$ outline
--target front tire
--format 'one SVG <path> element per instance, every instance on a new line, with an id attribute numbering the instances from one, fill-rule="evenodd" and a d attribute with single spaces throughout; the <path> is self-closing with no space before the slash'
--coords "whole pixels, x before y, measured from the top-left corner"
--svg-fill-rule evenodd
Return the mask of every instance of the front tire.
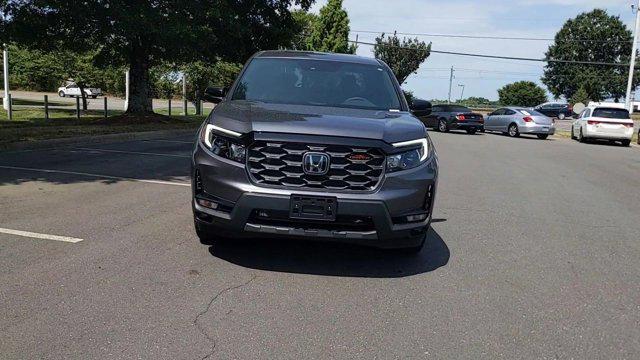
<path id="1" fill-rule="evenodd" d="M 627 147 L 629 147 L 631 143 L 631 140 L 627 140 L 629 139 L 625 140 L 622 140 L 621 142 L 622 146 Z"/>
<path id="2" fill-rule="evenodd" d="M 424 246 L 426 242 L 426 234 L 422 236 L 422 240 L 418 245 L 410 247 L 395 249 L 395 251 L 401 254 L 408 255 L 414 255 L 420 253 L 424 247 Z"/>
<path id="3" fill-rule="evenodd" d="M 519 137 L 520 135 L 519 130 L 517 124 L 513 123 L 510 125 L 509 126 L 508 131 L 508 135 L 511 137 Z"/>
<path id="4" fill-rule="evenodd" d="M 571 131 L 571 139 L 574 140 L 576 139 L 576 137 L 574 133 L 574 128 L 572 124 Z"/>
<path id="5" fill-rule="evenodd" d="M 441 119 L 438 124 L 438 131 L 443 132 L 448 132 L 449 130 L 448 126 L 445 120 Z"/>
<path id="6" fill-rule="evenodd" d="M 547 139 L 549 135 L 547 134 L 537 134 L 537 137 L 542 140 L 546 140 Z"/>
<path id="7" fill-rule="evenodd" d="M 566 117 L 564 113 L 559 113 L 558 118 L 560 120 L 564 120 Z"/>
<path id="8" fill-rule="evenodd" d="M 59 97 L 63 98 L 66 97 L 65 93 L 63 91 L 59 91 L 58 93 Z"/>
<path id="9" fill-rule="evenodd" d="M 210 246 L 216 244 L 224 243 L 227 239 L 225 236 L 225 232 L 213 225 L 205 225 L 196 220 L 194 215 L 194 223 L 195 231 L 201 243 L 201 244 Z"/>

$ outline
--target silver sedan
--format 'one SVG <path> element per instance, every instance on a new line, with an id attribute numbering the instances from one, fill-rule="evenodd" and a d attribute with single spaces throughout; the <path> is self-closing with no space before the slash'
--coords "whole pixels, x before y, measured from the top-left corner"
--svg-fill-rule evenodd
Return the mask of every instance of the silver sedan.
<path id="1" fill-rule="evenodd" d="M 499 108 L 488 116 L 485 120 L 485 130 L 501 132 L 512 137 L 517 137 L 523 134 L 528 134 L 535 135 L 541 139 L 545 139 L 550 135 L 555 134 L 555 124 L 552 119 L 530 108 L 512 107 Z"/>

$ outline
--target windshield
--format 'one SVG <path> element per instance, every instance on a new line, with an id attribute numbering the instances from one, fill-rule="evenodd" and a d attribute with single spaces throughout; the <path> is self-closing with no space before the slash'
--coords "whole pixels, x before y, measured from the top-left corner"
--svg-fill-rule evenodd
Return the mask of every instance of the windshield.
<path id="1" fill-rule="evenodd" d="M 607 118 L 616 119 L 631 119 L 628 111 L 624 109 L 610 108 L 596 108 L 593 112 L 593 117 Z"/>
<path id="2" fill-rule="evenodd" d="M 331 61 L 300 59 L 268 58 L 257 58 L 252 60 L 239 82 L 231 100 L 247 100 L 281 104 L 291 104 L 386 110 L 400 110 L 400 100 L 388 72 L 381 66 Z"/>

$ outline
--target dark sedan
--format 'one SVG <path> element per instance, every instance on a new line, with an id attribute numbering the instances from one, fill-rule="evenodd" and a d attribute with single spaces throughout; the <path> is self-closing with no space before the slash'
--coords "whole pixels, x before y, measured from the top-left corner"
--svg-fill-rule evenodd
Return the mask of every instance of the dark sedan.
<path id="1" fill-rule="evenodd" d="M 574 115 L 573 108 L 570 104 L 562 103 L 546 103 L 537 106 L 533 109 L 551 118 L 556 118 L 561 120 L 572 117 Z"/>
<path id="2" fill-rule="evenodd" d="M 478 131 L 484 130 L 484 119 L 482 115 L 474 112 L 466 107 L 458 105 L 434 105 L 432 108 L 432 113 L 428 116 L 420 118 L 427 125 L 425 126 L 434 128 L 441 132 L 447 132 L 450 130 L 464 130 L 470 134 L 474 134 Z"/>

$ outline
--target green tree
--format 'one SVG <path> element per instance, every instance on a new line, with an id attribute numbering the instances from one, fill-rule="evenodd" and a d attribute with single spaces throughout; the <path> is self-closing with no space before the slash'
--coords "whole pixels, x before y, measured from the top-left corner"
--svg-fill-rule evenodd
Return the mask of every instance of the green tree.
<path id="1" fill-rule="evenodd" d="M 306 10 L 314 0 L 240 0 L 232 2 L 220 0 L 193 0 L 189 1 L 153 0 L 70 1 L 66 0 L 15 0 L 4 2 L 0 28 L 4 37 L 21 45 L 44 50 L 98 51 L 91 61 L 101 66 L 126 66 L 130 72 L 130 96 L 127 111 L 131 113 L 152 112 L 152 82 L 150 78 L 150 68 L 165 62 L 181 64 L 197 61 L 216 61 L 220 58 L 234 62 L 243 62 L 255 51 L 265 48 L 277 48 L 291 43 L 294 22 L 291 12 L 292 5 L 299 5 Z"/>
<path id="2" fill-rule="evenodd" d="M 288 48 L 292 50 L 309 50 L 309 43 L 312 31 L 313 31 L 314 25 L 318 18 L 318 15 L 302 10 L 297 10 L 292 12 L 292 16 L 294 20 L 294 27 L 292 31 L 295 35 L 293 37 L 291 43 Z"/>
<path id="3" fill-rule="evenodd" d="M 587 106 L 590 101 L 590 98 L 588 93 L 585 88 L 582 85 L 578 90 L 578 91 L 574 93 L 573 97 L 569 100 L 571 104 L 576 104 L 581 103 Z"/>
<path id="4" fill-rule="evenodd" d="M 10 79 L 11 87 L 24 90 L 54 92 L 65 80 L 72 78 L 77 81 L 82 79 L 91 86 L 100 88 L 107 93 L 118 95 L 124 94 L 124 68 L 108 67 L 99 68 L 91 65 L 95 52 L 81 53 L 66 51 L 51 52 L 22 48 L 12 44 L 9 48 L 10 68 L 11 74 Z"/>
<path id="5" fill-rule="evenodd" d="M 343 0 L 329 0 L 327 4 L 321 8 L 319 17 L 313 23 L 311 35 L 308 40 L 307 49 L 314 51 L 355 54 L 357 46 L 349 44 L 349 34 L 350 30 L 348 13 L 342 8 Z"/>
<path id="6" fill-rule="evenodd" d="M 430 56 L 431 47 L 431 43 L 427 44 L 417 39 L 403 38 L 401 41 L 394 32 L 394 36 L 385 37 L 385 33 L 376 38 L 376 44 L 374 47 L 374 56 L 383 61 L 389 66 L 395 75 L 399 83 L 403 84 L 410 75 L 415 73 L 423 62 Z"/>
<path id="7" fill-rule="evenodd" d="M 547 59 L 570 61 L 588 61 L 595 62 L 628 63 L 632 49 L 632 34 L 618 16 L 609 16 L 605 10 L 597 9 L 590 12 L 580 14 L 575 18 L 567 21 L 555 37 L 555 41 L 549 48 L 546 54 Z M 620 66 L 593 65 L 550 62 L 546 66 L 542 81 L 556 98 L 562 96 L 570 100 L 581 87 L 588 93 L 588 97 L 596 102 L 610 97 L 619 99 L 625 96 L 628 67 Z M 640 82 L 639 78 L 640 71 L 635 75 L 636 85 Z"/>
<path id="8" fill-rule="evenodd" d="M 187 75 L 187 99 L 193 102 L 199 114 L 199 101 L 202 100 L 206 87 L 214 85 L 226 87 L 230 87 L 242 68 L 242 64 L 228 63 L 223 61 L 219 61 L 212 65 L 208 63 L 200 61 L 196 61 L 188 64 L 181 69 Z"/>
<path id="9" fill-rule="evenodd" d="M 533 82 L 529 81 L 521 81 L 509 84 L 498 90 L 499 98 L 502 105 L 506 106 L 510 105 L 513 106 L 532 107 L 538 105 L 547 101 L 546 91 Z"/>

